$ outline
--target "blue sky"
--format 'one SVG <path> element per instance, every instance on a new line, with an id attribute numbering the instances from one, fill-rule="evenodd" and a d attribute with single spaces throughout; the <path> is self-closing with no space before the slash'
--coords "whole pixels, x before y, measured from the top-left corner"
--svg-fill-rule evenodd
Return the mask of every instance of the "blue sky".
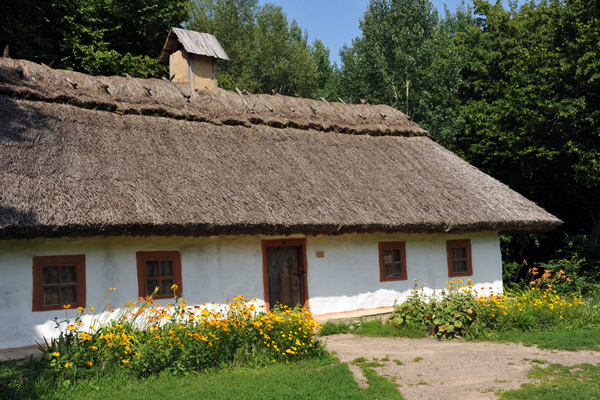
<path id="1" fill-rule="evenodd" d="M 367 7 L 369 0 L 260 0 L 260 4 L 271 3 L 281 6 L 287 15 L 289 21 L 296 19 L 301 28 L 309 32 L 309 43 L 318 37 L 330 51 L 330 59 L 339 65 L 339 49 L 345 44 L 350 45 L 352 40 L 360 35 L 359 22 Z M 443 12 L 445 3 L 451 12 L 455 11 L 461 0 L 431 0 L 438 12 Z"/>

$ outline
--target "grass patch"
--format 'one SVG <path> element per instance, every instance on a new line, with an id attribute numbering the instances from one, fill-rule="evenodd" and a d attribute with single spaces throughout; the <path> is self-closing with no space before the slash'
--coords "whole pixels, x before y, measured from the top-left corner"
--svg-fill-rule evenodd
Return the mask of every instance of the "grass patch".
<path id="1" fill-rule="evenodd" d="M 396 337 L 419 338 L 426 337 L 426 332 L 419 329 L 404 327 L 396 327 L 389 323 L 379 320 L 370 320 L 372 321 L 336 322 L 330 321 L 324 324 L 321 329 L 319 335 L 322 336 L 344 333 L 351 333 L 359 335 L 379 337 Z"/>
<path id="2" fill-rule="evenodd" d="M 96 399 L 100 400 L 145 399 L 182 399 L 199 398 L 222 399 L 242 398 L 247 399 L 329 399 L 333 398 L 356 399 L 403 399 L 394 384 L 365 366 L 361 366 L 369 384 L 369 388 L 363 389 L 359 388 L 346 364 L 330 356 L 326 356 L 320 359 L 304 360 L 286 364 L 280 363 L 258 368 L 231 368 L 216 370 L 210 369 L 200 373 L 190 373 L 184 376 L 175 376 L 169 373 L 163 373 L 143 378 L 134 377 L 126 368 L 115 369 L 100 376 L 90 376 L 75 382 L 44 374 L 43 364 L 37 363 L 19 366 L 12 364 L 0 365 L 0 398 L 8 400 L 17 399 Z"/>
<path id="3" fill-rule="evenodd" d="M 539 348 L 575 351 L 580 350 L 593 350 L 600 351 L 600 329 L 594 327 L 582 328 L 536 329 L 525 331 L 486 331 L 472 339 L 477 340 L 521 343 L 527 346 L 537 345 Z M 327 321 L 319 335 L 325 335 L 343 333 L 350 333 L 367 336 L 380 337 L 398 337 L 419 338 L 426 337 L 426 332 L 422 330 L 399 327 L 380 321 L 367 321 L 359 325 L 355 324 L 355 328 L 349 328 L 352 324 L 345 322 L 334 323 Z"/>
<path id="4" fill-rule="evenodd" d="M 533 399 L 556 400 L 562 399 L 579 400 L 600 399 L 600 366 L 585 364 L 569 367 L 558 364 L 553 364 L 545 368 L 536 366 L 528 373 L 528 377 L 541 380 L 541 382 L 534 384 L 527 383 L 522 385 L 520 389 L 508 391 L 502 394 L 501 399 Z"/>
<path id="5" fill-rule="evenodd" d="M 600 329 L 596 328 L 576 328 L 572 329 L 517 332 L 500 332 L 493 334 L 489 339 L 504 342 L 519 342 L 528 346 L 536 345 L 540 348 L 547 349 L 557 349 L 573 351 L 580 350 L 600 350 Z"/>
<path id="6" fill-rule="evenodd" d="M 374 363 L 367 362 L 367 361 L 363 356 L 352 361 L 352 363 L 360 367 L 367 380 L 369 387 L 364 391 L 373 399 L 404 399 L 398 391 L 396 383 L 383 376 L 379 375 L 372 367 L 381 365 L 373 365 Z M 339 395 L 334 398 L 347 398 L 342 395 Z"/>

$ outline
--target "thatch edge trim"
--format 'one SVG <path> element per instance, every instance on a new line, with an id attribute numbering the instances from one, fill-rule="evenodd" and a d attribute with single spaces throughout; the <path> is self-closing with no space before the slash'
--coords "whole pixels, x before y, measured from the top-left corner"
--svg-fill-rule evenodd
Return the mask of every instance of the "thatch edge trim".
<path id="1" fill-rule="evenodd" d="M 494 222 L 490 221 L 471 224 L 448 225 L 443 223 L 435 224 L 406 224 L 397 226 L 377 224 L 353 225 L 323 224 L 298 225 L 266 224 L 226 225 L 204 224 L 175 225 L 171 224 L 158 225 L 152 224 L 106 225 L 79 225 L 51 226 L 45 225 L 33 227 L 6 226 L 0 229 L 0 240 L 25 239 L 31 239 L 41 237 L 51 238 L 70 237 L 116 236 L 122 235 L 143 237 L 162 236 L 203 237 L 209 236 L 232 235 L 286 235 L 303 234 L 308 236 L 325 235 L 335 235 L 355 233 L 395 233 L 418 234 L 444 233 L 451 234 L 461 234 L 488 231 L 496 231 L 502 233 L 531 232 L 543 232 L 551 230 L 564 223 L 557 218 L 556 222 L 542 222 L 538 221 L 520 222 Z"/>
<path id="2" fill-rule="evenodd" d="M 313 122 L 303 123 L 288 119 L 283 121 L 273 120 L 265 120 L 256 116 L 245 119 L 228 117 L 219 119 L 215 119 L 195 113 L 177 112 L 163 106 L 157 105 L 152 107 L 148 106 L 135 107 L 131 105 L 122 105 L 118 103 L 105 102 L 94 99 L 87 99 L 81 95 L 74 96 L 67 93 L 45 93 L 26 87 L 18 87 L 10 85 L 0 85 L 0 94 L 14 99 L 52 103 L 66 104 L 85 109 L 115 113 L 121 115 L 138 115 L 160 117 L 178 120 L 209 123 L 217 125 L 229 125 L 234 126 L 241 125 L 247 127 L 254 125 L 262 125 L 280 129 L 293 128 L 303 130 L 313 130 L 321 132 L 330 132 L 354 135 L 387 136 L 412 137 L 417 136 L 431 136 L 428 132 L 423 133 L 389 128 L 376 130 L 367 128 L 363 129 L 358 129 L 348 126 L 335 124 L 325 125 Z"/>
<path id="3" fill-rule="evenodd" d="M 76 77 L 81 76 L 91 77 L 74 71 L 57 70 L 25 60 L 4 60 L 0 65 L 6 68 L 5 72 L 0 71 L 0 94 L 14 99 L 66 104 L 84 109 L 111 112 L 123 115 L 135 115 L 154 116 L 182 120 L 215 123 L 219 125 L 242 125 L 248 127 L 255 125 L 264 125 L 281 129 L 290 128 L 357 135 L 410 137 L 417 136 L 432 136 L 410 120 L 409 126 L 385 123 L 387 112 L 381 112 L 389 106 L 381 105 L 370 105 L 383 119 L 382 123 L 372 122 L 364 125 L 346 121 L 339 113 L 338 107 L 352 107 L 352 105 L 324 102 L 343 120 L 339 121 L 314 121 L 311 117 L 296 118 L 300 115 L 278 115 L 272 119 L 265 115 L 257 115 L 252 108 L 249 115 L 243 110 L 231 111 L 226 115 L 196 107 L 192 104 L 188 107 L 181 108 L 158 102 L 139 103 L 128 98 L 113 97 L 108 99 L 90 95 L 78 89 Z M 37 68 L 39 73 L 51 74 L 55 71 L 68 74 L 71 79 L 61 76 L 74 87 L 72 92 L 53 85 L 45 86 L 33 77 L 24 74 L 22 65 L 28 68 Z M 126 79 L 133 84 L 150 91 L 143 83 L 143 79 L 128 77 L 107 77 L 99 76 L 95 78 L 97 84 L 108 92 L 107 78 Z M 186 93 L 178 86 L 166 80 L 190 103 L 190 98 L 207 95 L 201 92 Z M 301 99 L 313 109 L 312 103 L 321 103 L 317 99 Z M 256 107 L 256 101 L 265 102 L 263 97 L 269 95 L 253 95 Z M 294 102 L 295 98 L 289 98 L 283 102 Z M 356 110 L 344 109 L 348 113 L 357 112 Z M 230 92 L 220 89 L 224 93 Z"/>

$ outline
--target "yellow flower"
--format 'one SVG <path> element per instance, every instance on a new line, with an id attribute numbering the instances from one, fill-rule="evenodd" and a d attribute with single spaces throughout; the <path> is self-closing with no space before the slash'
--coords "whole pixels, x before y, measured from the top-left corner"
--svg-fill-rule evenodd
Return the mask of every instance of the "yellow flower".
<path id="1" fill-rule="evenodd" d="M 98 350 L 98 347 L 94 345 L 93 345 L 89 347 L 90 349 L 94 350 Z"/>
<path id="2" fill-rule="evenodd" d="M 172 290 L 174 291 L 178 289 L 178 285 L 177 284 L 173 284 L 171 287 L 171 291 Z"/>
<path id="3" fill-rule="evenodd" d="M 74 324 L 72 324 L 67 327 L 68 330 L 72 330 L 76 329 L 76 325 Z"/>
<path id="4" fill-rule="evenodd" d="M 124 364 L 128 364 L 130 361 L 126 359 L 124 359 L 120 361 Z"/>
<path id="5" fill-rule="evenodd" d="M 63 365 L 65 366 L 63 367 L 68 368 L 72 366 L 72 363 L 68 362 Z"/>
<path id="6" fill-rule="evenodd" d="M 64 305 L 63 306 L 64 309 L 69 309 L 71 306 L 71 304 L 66 304 Z"/>
<path id="7" fill-rule="evenodd" d="M 88 361 L 85 363 L 89 366 L 92 366 L 93 364 L 93 362 L 92 361 Z"/>
<path id="8" fill-rule="evenodd" d="M 60 355 L 60 353 L 59 352 L 56 352 L 52 353 L 52 356 L 55 357 L 59 357 Z"/>

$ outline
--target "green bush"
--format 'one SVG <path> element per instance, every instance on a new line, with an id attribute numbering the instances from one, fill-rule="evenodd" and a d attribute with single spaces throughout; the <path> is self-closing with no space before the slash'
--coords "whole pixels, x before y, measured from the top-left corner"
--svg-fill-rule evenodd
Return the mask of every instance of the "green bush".
<path id="1" fill-rule="evenodd" d="M 416 279 L 414 289 L 405 302 L 394 305 L 394 311 L 389 320 L 397 327 L 422 329 L 435 336 L 441 338 L 468 337 L 473 324 L 477 316 L 477 300 L 471 290 L 472 284 L 470 278 L 467 285 L 463 285 L 463 279 L 453 279 L 448 282 L 448 290 L 444 289 L 437 295 L 426 295 L 423 290 L 419 291 Z"/>
<path id="2" fill-rule="evenodd" d="M 473 290 L 471 280 L 465 286 L 460 279 L 448 281 L 448 288 L 429 295 L 425 294 L 423 289 L 419 290 L 415 282 L 415 288 L 405 302 L 394 305 L 394 311 L 390 319 L 395 326 L 401 328 L 418 328 L 440 338 L 453 338 L 457 337 L 470 338 L 489 336 L 494 332 L 511 331 L 547 330 L 559 327 L 568 328 L 586 328 L 600 326 L 600 318 L 599 305 L 594 301 L 584 301 L 581 295 L 572 292 L 575 279 L 570 279 L 562 269 L 554 273 L 550 269 L 539 270 L 533 267 L 529 272 L 529 285 L 516 289 L 507 289 L 504 294 L 480 296 Z"/>

